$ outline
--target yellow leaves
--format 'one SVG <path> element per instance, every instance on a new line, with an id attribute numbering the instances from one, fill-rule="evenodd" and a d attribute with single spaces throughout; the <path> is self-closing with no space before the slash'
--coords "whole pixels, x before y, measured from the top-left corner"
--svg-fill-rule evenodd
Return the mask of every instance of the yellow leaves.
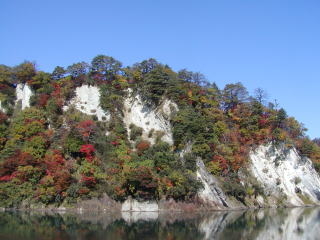
<path id="1" fill-rule="evenodd" d="M 132 72 L 134 80 L 139 81 L 142 79 L 142 73 L 140 71 L 136 70 L 134 72 L 133 70 L 133 74 Z"/>
<path id="2" fill-rule="evenodd" d="M 221 169 L 219 166 L 219 162 L 215 161 L 211 161 L 207 163 L 206 166 L 209 172 L 214 175 L 218 175 L 220 173 Z"/>
<path id="3" fill-rule="evenodd" d="M 127 79 L 122 76 L 118 75 L 116 75 L 116 77 L 114 81 L 112 83 L 113 87 L 117 88 L 122 89 L 129 87 L 129 85 L 127 81 Z"/>
<path id="4" fill-rule="evenodd" d="M 2 93 L 0 93 L 0 101 L 4 101 L 6 99 L 6 95 L 5 95 Z"/>

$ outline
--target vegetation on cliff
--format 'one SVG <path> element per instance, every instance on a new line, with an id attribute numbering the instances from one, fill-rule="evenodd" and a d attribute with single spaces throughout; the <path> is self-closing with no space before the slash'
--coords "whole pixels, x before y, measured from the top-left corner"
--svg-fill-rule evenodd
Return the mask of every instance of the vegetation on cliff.
<path id="1" fill-rule="evenodd" d="M 261 191 L 258 185 L 248 188 L 240 184 L 238 172 L 247 167 L 249 150 L 267 142 L 284 142 L 288 146 L 295 146 L 301 154 L 310 158 L 319 172 L 320 168 L 320 149 L 319 140 L 311 141 L 305 134 L 305 128 L 276 103 L 267 103 L 264 90 L 258 89 L 250 97 L 245 87 L 240 83 L 227 84 L 223 89 L 206 80 L 202 74 L 183 70 L 177 72 L 153 59 L 149 59 L 129 67 L 123 67 L 121 63 L 112 57 L 97 55 L 90 64 L 83 62 L 76 63 L 65 68 L 57 66 L 51 74 L 37 70 L 33 63 L 26 62 L 14 67 L 0 65 L 0 99 L 1 103 L 0 124 L 0 206 L 14 207 L 22 204 L 39 203 L 50 204 L 73 203 L 80 199 L 98 197 L 105 192 L 114 199 L 122 201 L 129 196 L 142 200 L 157 200 L 163 198 L 173 198 L 177 200 L 192 200 L 201 186 L 196 177 L 196 158 L 201 157 L 211 173 L 224 179 L 226 192 L 238 198 Z M 179 110 L 172 115 L 173 145 L 161 141 L 161 132 L 149 133 L 156 136 L 156 143 L 152 144 L 141 137 L 143 131 L 132 124 L 129 137 L 123 121 L 123 106 L 125 98 L 138 93 L 147 107 L 151 109 L 157 108 L 166 98 L 178 104 Z M 111 115 L 110 121 L 98 121 L 97 116 L 84 114 L 71 106 L 66 112 L 63 108 L 74 95 L 75 88 L 85 84 L 100 87 L 100 107 Z M 31 87 L 33 94 L 30 100 L 31 107 L 21 110 L 15 96 L 16 84 L 26 84 Z M 181 158 L 180 153 L 185 150 L 189 145 L 192 149 Z"/>

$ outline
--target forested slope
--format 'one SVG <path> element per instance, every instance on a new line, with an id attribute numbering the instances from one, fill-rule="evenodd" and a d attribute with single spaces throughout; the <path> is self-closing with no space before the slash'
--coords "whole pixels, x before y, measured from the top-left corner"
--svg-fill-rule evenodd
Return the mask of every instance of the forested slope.
<path id="1" fill-rule="evenodd" d="M 226 194 L 245 204 L 248 197 L 267 194 L 259 181 L 242 182 L 243 179 L 249 179 L 250 153 L 262 145 L 270 144 L 288 149 L 296 149 L 300 156 L 309 158 L 318 172 L 320 168 L 320 151 L 319 140 L 310 140 L 305 134 L 306 128 L 275 103 L 267 102 L 263 89 L 257 89 L 251 97 L 241 83 L 227 84 L 223 89 L 219 89 L 216 84 L 206 80 L 202 74 L 183 70 L 175 72 L 168 66 L 151 59 L 126 67 L 112 57 L 97 55 L 90 64 L 83 62 L 73 64 L 65 68 L 57 66 L 51 74 L 38 70 L 32 62 L 25 62 L 17 66 L 11 67 L 0 65 L 0 99 L 1 103 L 0 126 L 0 206 L 10 207 L 36 203 L 62 205 L 71 205 L 82 199 L 98 197 L 105 193 L 116 201 L 123 201 L 130 197 L 140 200 L 174 199 L 180 201 L 193 202 L 204 187 L 197 174 L 197 161 L 203 161 L 207 170 L 221 182 L 221 187 Z"/>

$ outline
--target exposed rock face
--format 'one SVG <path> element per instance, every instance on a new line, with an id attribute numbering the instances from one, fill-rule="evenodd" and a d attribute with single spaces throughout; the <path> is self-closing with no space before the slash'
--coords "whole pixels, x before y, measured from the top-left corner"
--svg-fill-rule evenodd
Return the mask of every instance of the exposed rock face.
<path id="1" fill-rule="evenodd" d="M 130 135 L 130 124 L 133 124 L 143 129 L 142 138 L 149 141 L 154 145 L 157 135 L 158 134 L 164 135 L 160 138 L 164 141 L 172 145 L 173 143 L 172 131 L 170 121 L 172 114 L 176 111 L 178 111 L 178 106 L 173 102 L 169 100 L 165 99 L 160 106 L 155 109 L 153 109 L 144 104 L 140 96 L 136 94 L 136 96 L 126 98 L 124 102 L 124 116 L 123 120 L 125 124 L 128 131 L 128 135 Z"/>
<path id="2" fill-rule="evenodd" d="M 30 87 L 26 84 L 19 83 L 16 87 L 16 104 L 21 102 L 21 109 L 23 110 L 28 107 L 30 107 L 30 98 L 33 94 Z"/>
<path id="3" fill-rule="evenodd" d="M 94 198 L 86 200 L 79 201 L 76 205 L 76 209 L 81 212 L 82 211 L 86 211 L 93 212 L 91 211 L 106 212 L 119 212 L 121 209 L 121 203 L 114 200 L 105 194 L 102 194 L 104 195 L 100 198 Z"/>
<path id="4" fill-rule="evenodd" d="M 315 170 L 310 159 L 299 156 L 298 152 L 293 148 L 287 148 L 283 145 L 276 146 L 271 143 L 263 146 L 260 146 L 250 153 L 249 173 L 261 184 L 265 193 L 266 197 L 258 196 L 253 200 L 256 202 L 249 202 L 248 207 L 252 205 L 263 207 L 266 206 L 278 206 L 279 201 L 286 206 L 302 206 L 308 204 L 320 204 L 320 178 L 318 174 Z M 123 121 L 130 136 L 130 125 L 133 124 L 143 129 L 142 135 L 142 139 L 150 141 L 151 144 L 155 144 L 156 138 L 160 136 L 162 141 L 173 144 L 173 136 L 170 121 L 176 112 L 179 111 L 177 104 L 167 99 L 163 99 L 162 103 L 157 107 L 153 109 L 142 101 L 141 96 L 137 95 L 132 96 L 132 91 L 128 90 L 129 97 L 125 98 L 123 112 Z M 197 170 L 196 174 L 198 178 L 203 184 L 204 188 L 198 192 L 198 196 L 206 206 L 199 206 L 198 202 L 193 204 L 185 205 L 167 201 L 162 204 L 154 202 L 139 202 L 130 198 L 119 207 L 123 211 L 157 211 L 165 210 L 165 206 L 174 206 L 183 208 L 206 207 L 210 206 L 211 209 L 218 209 L 239 208 L 244 207 L 241 203 L 236 200 L 226 196 L 220 186 L 219 180 L 208 172 L 203 162 L 197 158 Z M 78 110 L 86 114 L 97 116 L 99 121 L 110 121 L 110 114 L 104 111 L 100 106 L 100 95 L 99 88 L 94 86 L 83 85 L 75 89 L 75 97 L 62 109 L 67 110 L 72 105 Z M 33 94 L 31 88 L 26 84 L 19 83 L 16 88 L 16 104 L 19 103 L 22 109 L 30 107 L 30 98 Z M 192 147 L 191 142 L 179 153 L 183 162 L 183 155 L 192 151 Z M 0 111 L 6 111 L 1 106 L 0 101 Z"/>
<path id="5" fill-rule="evenodd" d="M 82 85 L 81 87 L 77 87 L 75 91 L 76 96 L 72 99 L 68 105 L 63 107 L 64 111 L 68 110 L 70 105 L 74 105 L 75 108 L 80 111 L 86 114 L 91 115 L 96 115 L 99 121 L 106 121 L 110 120 L 110 114 L 105 112 L 100 106 L 100 95 L 99 88 L 95 86 Z"/>
<path id="6" fill-rule="evenodd" d="M 277 198 L 282 198 L 288 206 L 301 206 L 307 204 L 320 204 L 320 179 L 318 174 L 314 168 L 310 159 L 301 157 L 294 148 L 287 148 L 283 145 L 277 146 L 270 144 L 264 146 L 260 146 L 254 151 L 250 152 L 250 158 L 252 163 L 250 167 L 252 174 L 262 185 L 267 196 L 273 196 Z"/>
<path id="7" fill-rule="evenodd" d="M 148 201 L 140 202 L 134 199 L 128 198 L 122 205 L 121 211 L 124 212 L 155 212 L 159 211 L 159 207 L 157 203 L 152 201 Z"/>
<path id="8" fill-rule="evenodd" d="M 4 112 L 5 114 L 6 110 L 6 109 L 2 107 L 2 104 L 0 100 L 0 111 Z"/>
<path id="9" fill-rule="evenodd" d="M 199 191 L 198 195 L 205 203 L 215 207 L 215 208 L 219 209 L 223 209 L 227 207 L 228 207 L 227 198 L 221 189 L 218 185 L 218 182 L 216 178 L 208 172 L 202 160 L 198 159 L 197 162 L 197 168 L 198 166 L 197 175 L 198 179 L 203 183 L 204 189 L 200 191 Z"/>

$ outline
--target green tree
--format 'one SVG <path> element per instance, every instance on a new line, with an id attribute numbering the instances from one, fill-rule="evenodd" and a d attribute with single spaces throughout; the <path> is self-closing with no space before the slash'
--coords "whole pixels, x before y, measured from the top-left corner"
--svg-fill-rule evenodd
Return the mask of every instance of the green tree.
<path id="1" fill-rule="evenodd" d="M 40 87 L 45 87 L 46 84 L 50 83 L 51 78 L 50 74 L 46 73 L 42 71 L 38 71 L 35 76 L 32 77 L 31 81 L 29 81 L 29 85 L 30 85 L 35 89 L 42 88 Z"/>
<path id="2" fill-rule="evenodd" d="M 51 75 L 52 79 L 54 80 L 58 80 L 64 77 L 66 73 L 66 71 L 63 67 L 57 66 L 56 66 Z"/>
<path id="3" fill-rule="evenodd" d="M 12 68 L 5 65 L 2 65 L 1 63 L 0 68 L 0 83 L 11 83 L 13 80 L 13 72 Z"/>
<path id="4" fill-rule="evenodd" d="M 171 80 L 173 76 L 172 73 L 171 69 L 170 69 L 166 67 L 158 66 L 146 74 L 143 80 L 143 84 L 142 82 L 139 87 L 140 87 L 142 94 L 145 100 L 150 102 L 156 105 L 158 105 L 158 104 L 168 88 Z"/>
<path id="5" fill-rule="evenodd" d="M 157 67 L 161 66 L 161 65 L 156 59 L 150 58 L 150 59 L 142 61 L 141 63 L 138 63 L 133 66 L 134 69 L 138 69 L 142 74 L 146 74 L 150 72 L 156 68 Z"/>
<path id="6" fill-rule="evenodd" d="M 21 64 L 13 68 L 13 70 L 14 76 L 16 81 L 22 83 L 26 83 L 26 82 L 31 80 L 36 74 L 36 71 L 35 64 L 31 62 L 27 61 L 26 61 Z"/>
<path id="7" fill-rule="evenodd" d="M 72 77 L 76 78 L 83 75 L 87 74 L 89 69 L 89 64 L 88 64 L 84 62 L 77 62 L 79 63 L 75 63 L 67 67 L 67 73 L 69 73 Z"/>
<path id="8" fill-rule="evenodd" d="M 115 76 L 120 73 L 122 67 L 122 63 L 112 57 L 107 56 L 103 55 L 98 55 L 92 60 L 91 65 L 91 69 L 92 73 L 99 73 L 103 76 L 102 79 L 105 80 L 114 80 Z"/>
<path id="9" fill-rule="evenodd" d="M 232 109 L 236 107 L 239 104 L 244 102 L 248 100 L 248 92 L 246 88 L 241 84 L 243 83 L 237 82 L 239 83 L 231 84 L 227 84 L 224 88 L 222 92 L 223 102 L 223 108 L 226 110 Z"/>

